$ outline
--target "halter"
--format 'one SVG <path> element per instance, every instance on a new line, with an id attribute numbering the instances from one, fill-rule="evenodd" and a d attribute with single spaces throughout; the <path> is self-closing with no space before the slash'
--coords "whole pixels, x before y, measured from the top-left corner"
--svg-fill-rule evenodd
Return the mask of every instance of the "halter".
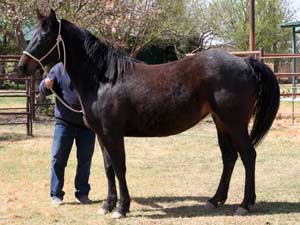
<path id="1" fill-rule="evenodd" d="M 57 18 L 57 20 L 59 24 L 58 36 L 57 36 L 55 45 L 42 57 L 39 59 L 38 59 L 30 53 L 26 51 L 23 51 L 23 55 L 24 54 L 30 57 L 38 63 L 41 67 L 45 75 L 50 79 L 48 72 L 45 67 L 42 63 L 42 59 L 43 60 L 48 56 L 57 48 L 58 53 L 58 57 L 60 60 L 61 56 L 60 51 L 59 44 L 62 43 L 64 56 L 64 69 L 63 73 L 65 72 L 66 64 L 66 51 L 64 41 L 62 38 L 61 33 L 61 20 Z M 80 110 L 76 110 L 71 107 L 62 99 L 58 96 L 52 88 L 50 88 L 50 89 L 56 98 L 66 107 L 70 110 L 77 113 L 81 113 L 84 111 Z"/>

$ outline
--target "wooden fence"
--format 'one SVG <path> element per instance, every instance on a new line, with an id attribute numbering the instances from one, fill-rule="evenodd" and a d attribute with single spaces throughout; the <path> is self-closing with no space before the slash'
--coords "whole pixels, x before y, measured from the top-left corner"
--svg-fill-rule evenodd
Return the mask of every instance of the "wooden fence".
<path id="1" fill-rule="evenodd" d="M 25 98 L 26 103 L 24 107 L 16 107 L 18 108 L 6 107 L 0 108 L 0 117 L 14 116 L 15 118 L 7 121 L 1 122 L 0 120 L 0 125 L 26 125 L 27 135 L 32 136 L 33 135 L 32 122 L 33 118 L 34 100 L 35 94 L 34 96 L 33 81 L 33 77 L 23 78 L 17 76 L 19 75 L 15 72 L 6 73 L 3 68 L 9 67 L 6 65 L 11 63 L 10 67 L 14 68 L 16 64 L 21 56 L 9 55 L 0 55 L 0 64 L 2 68 L 0 72 L 0 82 L 5 84 L 5 81 L 20 83 L 20 82 L 25 84 L 25 90 L 10 90 L 0 89 L 0 98 L 4 99 L 5 98 Z M 25 117 L 25 121 L 14 119 L 18 116 Z"/>

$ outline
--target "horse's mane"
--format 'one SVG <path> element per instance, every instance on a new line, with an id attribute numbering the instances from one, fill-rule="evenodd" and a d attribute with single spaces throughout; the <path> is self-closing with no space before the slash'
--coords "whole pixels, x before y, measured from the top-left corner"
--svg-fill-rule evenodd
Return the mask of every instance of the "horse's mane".
<path id="1" fill-rule="evenodd" d="M 139 61 L 130 57 L 121 54 L 112 49 L 108 48 L 107 46 L 100 42 L 100 40 L 93 35 L 87 30 L 83 30 L 84 34 L 84 49 L 88 57 L 84 60 L 88 65 L 88 73 L 92 76 L 99 81 L 105 82 L 109 82 L 113 84 L 123 80 L 124 76 L 126 76 L 125 72 L 129 69 L 134 67 L 134 63 L 139 62 Z"/>

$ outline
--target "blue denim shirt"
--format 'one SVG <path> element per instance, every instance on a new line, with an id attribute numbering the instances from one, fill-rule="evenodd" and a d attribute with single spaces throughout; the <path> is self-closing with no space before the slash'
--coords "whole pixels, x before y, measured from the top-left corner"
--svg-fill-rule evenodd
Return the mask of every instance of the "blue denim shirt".
<path id="1" fill-rule="evenodd" d="M 58 63 L 51 69 L 49 73 L 49 77 L 53 82 L 53 89 L 59 97 L 63 99 L 68 105 L 74 109 L 79 110 L 81 109 L 80 103 L 75 89 L 72 86 L 69 75 L 66 71 L 64 73 L 64 67 L 62 63 Z M 66 107 L 57 99 L 55 101 L 55 118 L 71 123 L 75 125 L 82 126 L 84 125 L 82 113 L 77 113 L 72 111 Z M 39 90 L 42 94 L 47 96 L 52 94 L 51 90 L 47 89 L 45 85 L 45 79 L 40 83 Z"/>

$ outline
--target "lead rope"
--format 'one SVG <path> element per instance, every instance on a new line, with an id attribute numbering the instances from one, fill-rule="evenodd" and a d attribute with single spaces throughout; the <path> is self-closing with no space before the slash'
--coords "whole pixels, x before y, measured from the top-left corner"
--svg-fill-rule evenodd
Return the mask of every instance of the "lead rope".
<path id="1" fill-rule="evenodd" d="M 54 49 L 57 48 L 59 59 L 61 58 L 60 50 L 59 45 L 60 41 L 62 43 L 64 56 L 64 68 L 63 73 L 65 73 L 66 63 L 66 51 L 64 42 L 61 36 L 61 22 L 58 18 L 57 20 L 59 23 L 59 28 L 58 35 L 56 40 L 56 44 L 40 59 L 38 59 L 35 57 L 30 53 L 26 51 L 23 51 L 23 54 L 25 54 L 33 59 L 37 62 L 38 62 L 42 69 L 45 75 L 50 79 L 48 72 L 44 66 L 41 61 L 45 59 L 49 54 L 51 54 Z M 76 113 L 83 113 L 83 111 L 74 109 L 67 104 L 64 100 L 60 98 L 56 92 L 51 88 L 50 89 L 51 91 L 56 98 L 66 107 L 70 110 Z"/>

